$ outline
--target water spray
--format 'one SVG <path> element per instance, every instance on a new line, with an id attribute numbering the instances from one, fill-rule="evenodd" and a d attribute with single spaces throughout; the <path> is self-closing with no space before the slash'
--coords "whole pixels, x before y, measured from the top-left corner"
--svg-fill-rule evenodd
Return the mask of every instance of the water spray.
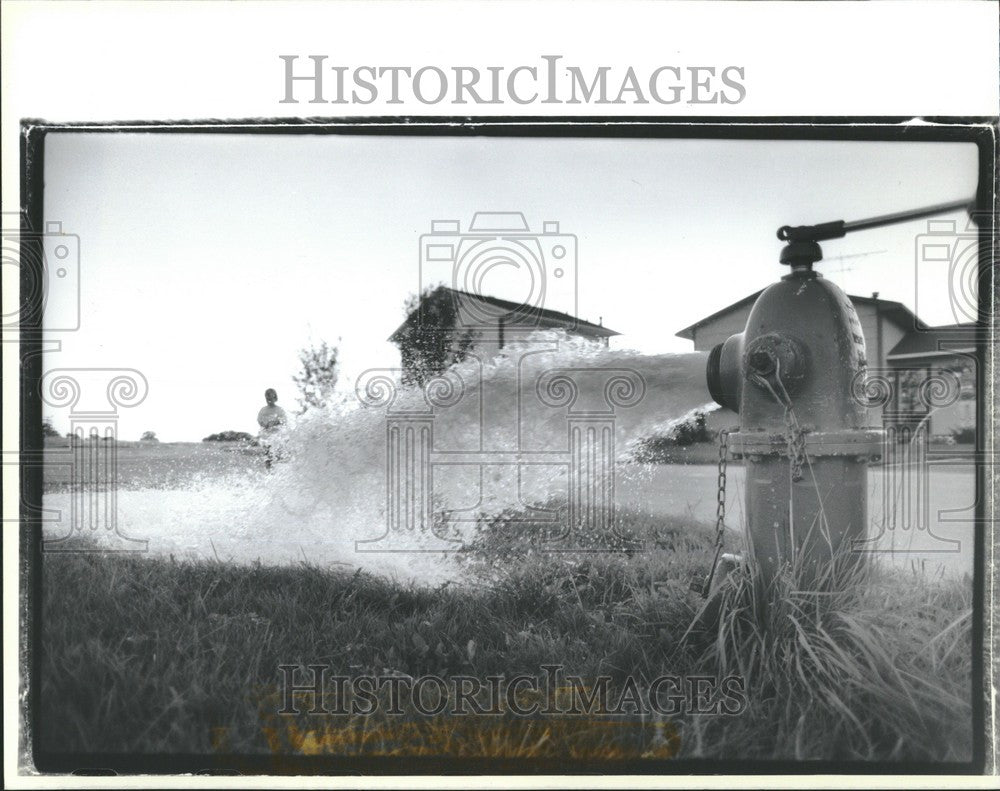
<path id="1" fill-rule="evenodd" d="M 746 462 L 746 509 L 750 549 L 764 584 L 768 586 L 783 569 L 798 568 L 798 583 L 808 585 L 839 556 L 859 564 L 862 554 L 850 551 L 867 537 L 867 466 L 881 457 L 884 431 L 868 425 L 867 405 L 855 393 L 867 367 L 864 333 L 848 295 L 812 268 L 823 257 L 819 242 L 842 237 L 850 233 L 973 207 L 966 200 L 852 222 L 838 221 L 818 225 L 780 228 L 776 236 L 785 243 L 779 262 L 791 271 L 761 293 L 751 310 L 744 330 L 715 347 L 708 358 L 707 388 L 716 402 L 738 413 L 741 427 L 727 436 L 730 450 Z"/>

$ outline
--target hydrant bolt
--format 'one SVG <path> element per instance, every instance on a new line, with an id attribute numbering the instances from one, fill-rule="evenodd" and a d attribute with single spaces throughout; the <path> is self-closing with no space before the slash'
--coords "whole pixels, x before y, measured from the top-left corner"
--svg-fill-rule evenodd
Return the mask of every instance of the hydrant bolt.
<path id="1" fill-rule="evenodd" d="M 751 353 L 748 358 L 748 364 L 751 370 L 760 375 L 765 376 L 769 375 L 775 371 L 775 360 L 770 354 L 762 350 L 758 350 Z"/>

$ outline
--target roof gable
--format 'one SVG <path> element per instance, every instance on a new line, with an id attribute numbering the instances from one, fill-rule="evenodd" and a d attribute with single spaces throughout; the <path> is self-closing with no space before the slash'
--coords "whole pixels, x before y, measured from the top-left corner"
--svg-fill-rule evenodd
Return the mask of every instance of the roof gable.
<path id="1" fill-rule="evenodd" d="M 524 304 L 485 295 L 476 294 L 440 285 L 443 290 L 457 296 L 489 305 L 512 314 L 513 323 L 506 325 L 510 328 L 526 327 L 545 329 L 564 328 L 571 332 L 585 336 L 606 338 L 620 335 L 620 333 L 602 325 L 590 322 L 565 313 L 544 308 L 532 308 L 528 312 Z M 401 331 L 411 324 L 419 309 L 410 313 L 403 322 L 387 340 L 394 342 Z M 539 321 L 523 319 L 526 312 Z"/>
<path id="2" fill-rule="evenodd" d="M 974 351 L 979 329 L 975 323 L 968 323 L 918 329 L 910 331 L 888 352 L 887 360 L 923 356 L 946 355 Z"/>
<path id="3" fill-rule="evenodd" d="M 880 305 L 884 315 L 893 320 L 903 329 L 909 331 L 918 326 L 918 318 L 906 306 L 897 301 L 854 295 L 847 295 L 854 305 Z M 763 293 L 764 289 L 761 289 L 715 312 L 675 333 L 676 336 L 693 341 L 696 331 L 703 326 L 719 319 L 753 302 Z"/>

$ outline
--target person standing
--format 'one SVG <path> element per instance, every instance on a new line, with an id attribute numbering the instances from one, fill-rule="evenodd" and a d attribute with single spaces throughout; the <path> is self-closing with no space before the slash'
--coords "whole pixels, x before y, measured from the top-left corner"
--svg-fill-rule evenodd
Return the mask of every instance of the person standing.
<path id="1" fill-rule="evenodd" d="M 280 435 L 287 424 L 287 416 L 284 410 L 277 405 L 278 396 L 275 389 L 269 387 L 265 392 L 266 405 L 258 412 L 257 421 L 261 428 L 259 438 L 265 453 L 265 468 L 271 469 L 272 461 L 280 456 L 279 450 L 276 446 L 280 441 Z"/>

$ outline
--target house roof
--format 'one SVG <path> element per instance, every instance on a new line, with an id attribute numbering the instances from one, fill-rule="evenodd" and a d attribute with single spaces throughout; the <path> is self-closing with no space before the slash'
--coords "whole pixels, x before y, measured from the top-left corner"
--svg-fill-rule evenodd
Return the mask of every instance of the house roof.
<path id="1" fill-rule="evenodd" d="M 901 328 L 908 330 L 913 329 L 917 323 L 917 317 L 904 305 L 897 301 L 852 295 L 847 295 L 852 303 L 871 305 L 878 303 L 881 307 L 884 315 L 895 320 Z M 694 340 L 695 331 L 705 325 L 753 302 L 761 295 L 763 288 L 721 309 L 677 332 L 675 336 L 690 340 Z"/>
<path id="2" fill-rule="evenodd" d="M 975 323 L 966 323 L 924 328 L 909 332 L 888 352 L 887 360 L 897 360 L 906 358 L 943 355 L 974 351 L 978 328 Z"/>
<path id="3" fill-rule="evenodd" d="M 602 325 L 589 322 L 566 313 L 543 308 L 531 308 L 531 314 L 543 320 L 542 326 L 547 328 L 564 326 L 581 335 L 604 338 L 621 335 L 620 333 Z M 518 303 L 490 296 L 475 294 L 441 285 L 440 287 L 454 294 L 465 296 L 490 305 L 510 313 L 524 313 L 526 306 L 522 303 Z M 388 339 L 391 342 L 395 341 L 398 334 L 410 323 L 417 311 L 413 310 Z"/>

